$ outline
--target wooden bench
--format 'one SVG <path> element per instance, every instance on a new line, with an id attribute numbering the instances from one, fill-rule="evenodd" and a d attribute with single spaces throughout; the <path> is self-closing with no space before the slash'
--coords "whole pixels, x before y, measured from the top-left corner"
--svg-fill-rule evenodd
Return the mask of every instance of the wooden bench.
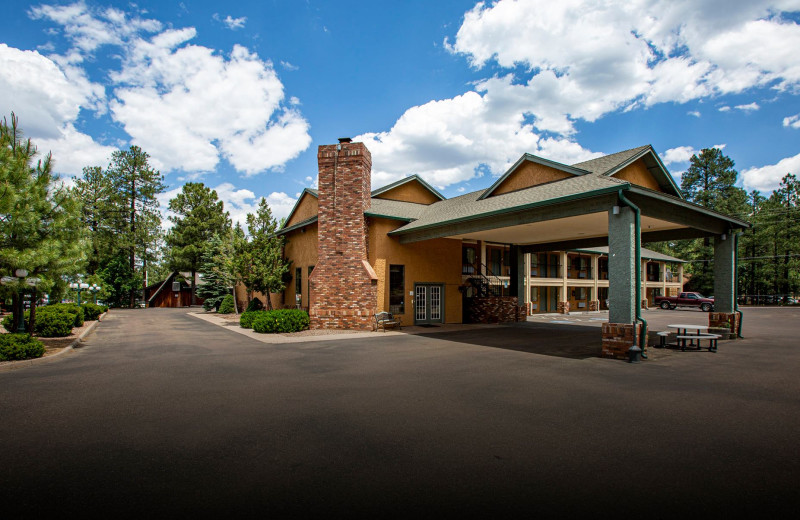
<path id="1" fill-rule="evenodd" d="M 697 341 L 697 349 L 701 349 L 701 340 L 708 340 L 710 344 L 708 348 L 709 352 L 717 352 L 717 342 L 721 335 L 711 334 L 692 334 L 690 335 L 677 335 L 676 338 L 681 346 L 681 350 L 685 351 L 687 347 L 686 342 L 688 340 Z"/>
<path id="2" fill-rule="evenodd" d="M 396 327 L 402 329 L 402 321 L 400 317 L 396 317 L 391 313 L 383 311 L 378 313 L 374 315 L 376 333 L 381 327 L 385 333 L 387 328 L 387 327 L 394 328 Z"/>

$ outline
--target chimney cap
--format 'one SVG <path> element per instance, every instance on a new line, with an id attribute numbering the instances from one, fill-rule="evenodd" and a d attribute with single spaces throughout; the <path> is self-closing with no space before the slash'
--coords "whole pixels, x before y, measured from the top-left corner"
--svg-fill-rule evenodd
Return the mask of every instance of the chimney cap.
<path id="1" fill-rule="evenodd" d="M 351 143 L 352 141 L 353 140 L 349 137 L 340 137 L 342 138 L 338 138 L 339 143 L 342 144 Z"/>

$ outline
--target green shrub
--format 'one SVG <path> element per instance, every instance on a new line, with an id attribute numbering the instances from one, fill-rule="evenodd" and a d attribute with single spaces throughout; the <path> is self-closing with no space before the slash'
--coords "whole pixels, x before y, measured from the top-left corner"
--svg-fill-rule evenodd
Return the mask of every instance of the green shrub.
<path id="1" fill-rule="evenodd" d="M 74 327 L 79 327 L 83 325 L 85 319 L 84 314 L 84 308 L 76 303 L 58 303 L 37 309 L 37 324 L 39 317 L 39 312 L 47 310 L 51 312 L 54 310 L 69 312 L 74 318 Z"/>
<path id="2" fill-rule="evenodd" d="M 254 311 L 261 310 L 263 309 L 263 305 L 262 301 L 258 298 L 255 298 L 249 302 L 246 311 Z"/>
<path id="3" fill-rule="evenodd" d="M 25 334 L 2 334 L 0 337 L 0 361 L 28 359 L 41 357 L 45 351 L 44 345 L 40 341 Z"/>
<path id="4" fill-rule="evenodd" d="M 253 321 L 258 317 L 266 313 L 266 311 L 246 311 L 241 314 L 240 319 L 240 326 L 244 328 L 253 328 Z"/>
<path id="5" fill-rule="evenodd" d="M 298 332 L 307 329 L 310 321 L 308 314 L 304 311 L 297 309 L 283 309 L 279 310 L 268 311 L 254 319 L 252 324 L 254 332 L 265 333 L 281 333 Z"/>
<path id="6" fill-rule="evenodd" d="M 84 319 L 87 321 L 92 321 L 97 320 L 100 315 L 107 311 L 107 307 L 91 303 L 87 303 L 82 305 L 84 313 Z"/>
<path id="7" fill-rule="evenodd" d="M 234 301 L 233 296 L 229 294 L 224 297 L 222 301 L 218 310 L 218 313 L 223 314 L 232 314 L 235 310 L 234 305 Z"/>
<path id="8" fill-rule="evenodd" d="M 76 315 L 68 309 L 54 305 L 41 308 L 37 310 L 35 325 L 35 330 L 40 336 L 47 337 L 62 337 L 70 335 L 73 327 L 77 320 L 76 316 L 80 317 L 80 323 L 83 324 L 83 314 L 81 308 L 81 313 Z"/>

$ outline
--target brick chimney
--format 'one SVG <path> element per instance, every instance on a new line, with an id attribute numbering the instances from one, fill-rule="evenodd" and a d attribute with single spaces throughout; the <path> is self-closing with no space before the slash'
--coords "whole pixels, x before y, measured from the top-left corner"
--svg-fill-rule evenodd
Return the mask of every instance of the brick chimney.
<path id="1" fill-rule="evenodd" d="M 318 182 L 318 260 L 310 278 L 311 294 L 310 312 L 311 328 L 371 329 L 377 302 L 377 276 L 367 260 L 367 224 L 364 212 L 370 207 L 371 195 L 371 154 L 363 143 L 352 143 L 349 138 L 342 138 L 337 145 L 321 145 L 318 150 L 319 177 Z"/>

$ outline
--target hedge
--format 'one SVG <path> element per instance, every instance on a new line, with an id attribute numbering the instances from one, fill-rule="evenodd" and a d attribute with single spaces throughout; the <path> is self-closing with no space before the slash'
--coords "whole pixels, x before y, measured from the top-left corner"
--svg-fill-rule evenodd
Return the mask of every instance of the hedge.
<path id="1" fill-rule="evenodd" d="M 298 309 L 284 309 L 280 310 L 267 311 L 260 315 L 256 316 L 252 324 L 254 331 L 260 333 L 281 333 L 298 332 L 307 329 L 310 321 L 309 316 L 305 311 Z"/>
<path id="2" fill-rule="evenodd" d="M 91 303 L 87 303 L 82 305 L 84 312 L 84 319 L 87 321 L 93 321 L 98 319 L 100 315 L 107 311 L 108 307 Z"/>
<path id="3" fill-rule="evenodd" d="M 251 310 L 242 313 L 240 317 L 240 327 L 253 329 L 253 321 L 259 316 L 266 314 L 267 311 Z"/>
<path id="4" fill-rule="evenodd" d="M 39 335 L 43 337 L 60 337 L 69 336 L 76 323 L 84 324 L 83 309 L 71 304 L 58 304 L 37 308 L 34 331 Z M 2 324 L 10 333 L 11 331 L 13 316 L 8 314 L 3 320 Z M 26 328 L 30 318 L 30 311 L 25 311 L 24 316 Z"/>
<path id="5" fill-rule="evenodd" d="M 45 351 L 44 345 L 38 340 L 26 334 L 10 334 L 0 334 L 0 361 L 18 360 L 41 357 Z"/>
<path id="6" fill-rule="evenodd" d="M 232 295 L 228 293 L 223 299 L 218 310 L 218 314 L 230 314 L 235 311 L 234 304 L 234 300 Z"/>

